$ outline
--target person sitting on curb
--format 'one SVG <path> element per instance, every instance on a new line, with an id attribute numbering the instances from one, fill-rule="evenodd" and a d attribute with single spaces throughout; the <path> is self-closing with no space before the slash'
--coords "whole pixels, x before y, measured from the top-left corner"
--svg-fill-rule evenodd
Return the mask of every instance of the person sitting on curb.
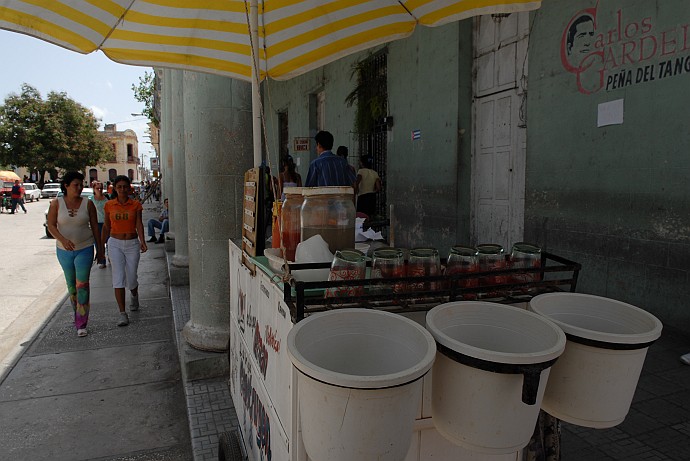
<path id="1" fill-rule="evenodd" d="M 165 240 L 165 233 L 168 232 L 169 227 L 168 212 L 168 199 L 166 198 L 163 203 L 164 207 L 158 219 L 152 218 L 148 220 L 147 225 L 149 238 L 148 242 L 159 243 L 163 243 Z M 156 239 L 155 234 L 155 228 L 160 229 L 160 235 L 158 239 Z"/>

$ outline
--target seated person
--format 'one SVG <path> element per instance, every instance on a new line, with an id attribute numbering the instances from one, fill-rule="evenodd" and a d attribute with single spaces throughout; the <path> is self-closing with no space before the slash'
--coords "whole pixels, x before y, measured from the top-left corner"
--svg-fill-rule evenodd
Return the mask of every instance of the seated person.
<path id="1" fill-rule="evenodd" d="M 148 242 L 161 243 L 165 242 L 165 233 L 168 232 L 169 227 L 168 212 L 168 199 L 166 198 L 163 203 L 164 207 L 158 219 L 153 218 L 149 219 L 147 225 L 149 238 Z M 155 228 L 160 229 L 160 235 L 158 239 L 156 239 L 155 234 Z"/>

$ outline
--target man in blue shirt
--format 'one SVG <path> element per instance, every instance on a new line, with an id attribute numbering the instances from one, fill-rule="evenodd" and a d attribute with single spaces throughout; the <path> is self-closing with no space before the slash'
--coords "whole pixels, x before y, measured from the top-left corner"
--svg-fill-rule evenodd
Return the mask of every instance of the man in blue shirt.
<path id="1" fill-rule="evenodd" d="M 333 146 L 334 139 L 332 133 L 325 131 L 320 131 L 315 135 L 316 147 L 318 157 L 311 162 L 305 183 L 305 187 L 343 186 L 353 186 L 356 179 L 356 175 L 345 158 L 333 154 L 331 150 Z"/>

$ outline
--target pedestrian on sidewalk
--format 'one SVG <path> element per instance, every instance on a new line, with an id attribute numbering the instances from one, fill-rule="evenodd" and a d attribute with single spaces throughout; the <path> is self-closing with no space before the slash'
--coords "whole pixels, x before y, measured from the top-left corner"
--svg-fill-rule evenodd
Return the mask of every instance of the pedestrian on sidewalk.
<path id="1" fill-rule="evenodd" d="M 108 199 L 103 192 L 104 186 L 102 182 L 97 181 L 93 181 L 91 186 L 95 192 L 92 200 L 95 206 L 97 212 L 98 230 L 98 236 L 102 235 L 102 229 L 105 218 L 104 207 Z M 102 269 L 106 267 L 106 249 L 104 243 L 104 250 L 101 258 L 97 260 L 98 267 Z"/>
<path id="2" fill-rule="evenodd" d="M 21 206 L 22 210 L 26 213 L 28 213 L 24 205 L 24 200 L 25 190 L 20 184 L 20 180 L 15 180 L 14 186 L 11 189 L 11 210 L 10 214 L 14 214 L 18 205 Z"/>
<path id="3" fill-rule="evenodd" d="M 94 242 L 98 248 L 97 257 L 101 257 L 100 235 L 98 233 L 97 212 L 93 202 L 81 196 L 84 177 L 80 172 L 67 172 L 59 183 L 64 196 L 52 199 L 48 213 L 48 228 L 50 233 L 56 240 L 56 247 L 57 258 L 63 270 L 71 303 L 74 311 L 74 320 L 78 336 L 83 337 L 88 334 L 87 327 L 90 308 L 90 274 L 92 263 L 94 259 Z"/>
<path id="4" fill-rule="evenodd" d="M 139 308 L 137 271 L 141 253 L 147 252 L 147 248 L 142 220 L 142 204 L 137 200 L 133 200 L 129 195 L 131 191 L 131 181 L 127 176 L 119 175 L 113 182 L 113 191 L 116 196 L 105 204 L 104 210 L 105 216 L 101 242 L 107 242 L 111 264 L 113 288 L 119 311 L 118 326 L 125 326 L 129 324 L 129 319 L 125 309 L 125 303 L 126 297 L 125 288 L 129 289 L 131 293 L 130 311 L 137 311 Z"/>
<path id="5" fill-rule="evenodd" d="M 147 223 L 147 227 L 149 239 L 148 242 L 153 243 L 164 243 L 165 239 L 165 233 L 167 233 L 169 229 L 168 210 L 168 199 L 166 198 L 163 203 L 163 208 L 158 218 L 150 218 Z M 160 230 L 160 235 L 158 239 L 156 239 L 155 234 L 155 230 L 156 228 Z"/>

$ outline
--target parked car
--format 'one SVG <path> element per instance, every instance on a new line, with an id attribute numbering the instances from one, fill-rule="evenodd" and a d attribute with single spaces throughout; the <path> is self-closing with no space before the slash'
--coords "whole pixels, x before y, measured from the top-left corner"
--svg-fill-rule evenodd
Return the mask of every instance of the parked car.
<path id="1" fill-rule="evenodd" d="M 33 202 L 35 200 L 37 201 L 41 199 L 42 192 L 35 183 L 24 183 L 23 186 L 25 190 L 25 201 Z"/>
<path id="2" fill-rule="evenodd" d="M 41 191 L 41 198 L 53 198 L 57 196 L 58 192 L 60 192 L 60 184 L 58 183 L 46 183 Z"/>
<path id="3" fill-rule="evenodd" d="M 43 227 L 44 225 L 45 234 L 47 238 L 53 238 L 48 229 L 47 218 L 49 207 L 44 211 L 44 220 Z M 94 192 L 92 188 L 84 188 L 82 191 L 81 196 L 86 198 L 92 200 L 94 196 Z M 61 198 L 64 194 L 60 189 L 56 196 Z"/>

